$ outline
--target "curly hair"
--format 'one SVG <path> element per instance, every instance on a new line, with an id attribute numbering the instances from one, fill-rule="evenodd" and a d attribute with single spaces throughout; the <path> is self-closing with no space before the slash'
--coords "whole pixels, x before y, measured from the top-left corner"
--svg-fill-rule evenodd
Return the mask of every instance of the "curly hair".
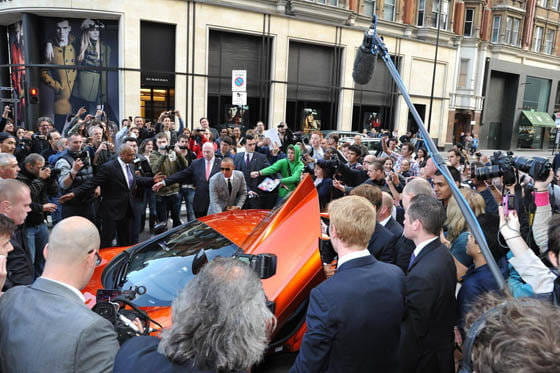
<path id="1" fill-rule="evenodd" d="M 527 298 L 514 299 L 510 297 L 501 297 L 491 292 L 480 297 L 466 317 L 467 330 L 483 314 L 495 307 L 497 312 L 486 313 L 486 324 L 479 334 L 475 341 L 471 357 L 474 371 L 486 373 L 541 373 L 558 372 L 560 365 L 560 310 L 549 303 L 535 299 Z"/>
<path id="2" fill-rule="evenodd" d="M 266 300 L 260 279 L 249 266 L 235 259 L 218 257 L 206 265 L 201 271 L 181 292 L 173 303 L 172 318 L 173 322 L 171 328 L 163 332 L 158 351 L 177 364 L 184 364 L 190 360 L 200 369 L 235 371 L 248 369 L 261 360 L 268 343 L 268 330 L 275 325 L 275 318 L 266 305 Z"/>

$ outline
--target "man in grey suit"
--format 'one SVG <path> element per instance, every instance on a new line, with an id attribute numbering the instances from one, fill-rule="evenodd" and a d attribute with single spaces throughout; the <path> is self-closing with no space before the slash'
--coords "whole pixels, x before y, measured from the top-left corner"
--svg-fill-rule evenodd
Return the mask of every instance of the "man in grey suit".
<path id="1" fill-rule="evenodd" d="M 246 182 L 243 173 L 235 170 L 234 161 L 230 158 L 223 158 L 220 168 L 221 172 L 216 174 L 210 178 L 209 185 L 209 190 L 210 202 L 208 210 L 208 215 L 228 210 L 232 210 L 241 209 L 247 197 L 247 191 Z"/>
<path id="2" fill-rule="evenodd" d="M 85 298 L 79 290 L 86 286 L 101 258 L 99 254 L 100 237 L 96 227 L 87 219 L 80 217 L 70 217 L 57 224 L 53 229 L 44 252 L 46 263 L 43 274 L 31 285 L 12 288 L 0 297 L 0 372 L 111 372 L 115 356 L 119 347 L 116 334 L 111 324 L 105 319 L 88 309 L 84 304 Z"/>

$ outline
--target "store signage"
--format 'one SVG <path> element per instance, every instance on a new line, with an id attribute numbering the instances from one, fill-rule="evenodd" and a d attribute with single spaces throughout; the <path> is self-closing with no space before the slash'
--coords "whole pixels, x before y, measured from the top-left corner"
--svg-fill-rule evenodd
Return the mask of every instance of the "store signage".
<path id="1" fill-rule="evenodd" d="M 232 70 L 232 92 L 246 92 L 247 75 L 247 71 L 245 70 Z"/>

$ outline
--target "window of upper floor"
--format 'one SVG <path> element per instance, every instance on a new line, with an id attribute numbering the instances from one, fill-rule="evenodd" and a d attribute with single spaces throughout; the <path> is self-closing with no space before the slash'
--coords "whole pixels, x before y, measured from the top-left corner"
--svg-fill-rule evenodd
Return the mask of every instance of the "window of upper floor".
<path id="1" fill-rule="evenodd" d="M 492 43 L 499 43 L 500 39 L 501 16 L 494 16 L 493 18 L 491 39 Z"/>
<path id="2" fill-rule="evenodd" d="M 386 20 L 390 21 L 394 21 L 396 0 L 386 0 L 384 1 L 383 10 L 383 19 Z"/>
<path id="3" fill-rule="evenodd" d="M 537 52 L 541 52 L 542 45 L 543 39 L 544 28 L 539 26 L 536 26 L 534 30 L 533 40 L 532 51 Z"/>
<path id="4" fill-rule="evenodd" d="M 466 37 L 471 37 L 473 36 L 474 28 L 474 19 L 475 9 L 473 8 L 467 8 L 465 11 L 465 15 L 464 30 L 463 35 Z"/>
<path id="5" fill-rule="evenodd" d="M 376 0 L 364 0 L 363 5 L 363 14 L 367 16 L 373 16 L 375 13 L 376 15 Z"/>

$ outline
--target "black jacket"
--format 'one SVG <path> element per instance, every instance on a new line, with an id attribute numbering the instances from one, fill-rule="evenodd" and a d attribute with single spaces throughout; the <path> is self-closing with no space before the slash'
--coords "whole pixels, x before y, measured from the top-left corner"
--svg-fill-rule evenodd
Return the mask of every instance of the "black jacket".
<path id="1" fill-rule="evenodd" d="M 134 197 L 141 194 L 134 192 L 135 188 L 149 187 L 154 184 L 152 178 L 138 176 L 133 173 L 134 180 L 132 190 L 128 187 L 128 183 L 124 175 L 117 158 L 102 165 L 94 177 L 77 188 L 71 190 L 75 193 L 75 198 L 79 198 L 83 195 L 89 193 L 99 185 L 101 188 L 101 201 L 99 213 L 102 217 L 115 221 L 121 220 L 126 214 L 129 209 L 134 213 L 140 201 Z"/>
<path id="2" fill-rule="evenodd" d="M 248 190 L 261 194 L 263 192 L 257 186 L 263 181 L 265 177 L 263 176 L 255 178 L 251 178 L 250 173 L 253 171 L 259 171 L 264 168 L 270 166 L 270 164 L 266 156 L 258 152 L 254 152 L 250 162 L 247 167 L 246 160 L 246 152 L 239 152 L 235 157 L 234 161 L 236 170 L 243 172 L 247 186 Z"/>
<path id="3" fill-rule="evenodd" d="M 3 291 L 6 291 L 15 286 L 32 284 L 35 279 L 34 274 L 34 269 L 29 252 L 25 244 L 23 229 L 23 225 L 18 227 L 12 236 L 10 241 L 14 249 L 8 254 L 6 268 L 7 266 L 7 276 Z"/>
<path id="4" fill-rule="evenodd" d="M 406 286 L 406 299 L 407 313 L 404 319 L 402 328 L 400 352 L 400 372 L 454 373 L 453 346 L 454 337 L 453 330 L 457 320 L 457 313 L 455 293 L 456 285 L 456 268 L 448 249 L 437 239 L 422 249 L 411 265 L 405 280 Z"/>
<path id="5" fill-rule="evenodd" d="M 29 227 L 38 225 L 44 222 L 45 214 L 43 211 L 42 205 L 48 202 L 48 196 L 54 196 L 58 193 L 58 188 L 54 177 L 44 180 L 30 173 L 23 166 L 16 179 L 26 184 L 30 189 L 32 202 L 31 206 L 31 210 L 28 214 L 24 223 L 25 226 Z"/>
<path id="6" fill-rule="evenodd" d="M 375 230 L 371 238 L 367 247 L 371 254 L 379 260 L 385 262 L 389 263 L 393 263 L 394 257 L 395 247 L 398 237 L 394 236 L 388 229 L 377 222 L 375 228 Z"/>

